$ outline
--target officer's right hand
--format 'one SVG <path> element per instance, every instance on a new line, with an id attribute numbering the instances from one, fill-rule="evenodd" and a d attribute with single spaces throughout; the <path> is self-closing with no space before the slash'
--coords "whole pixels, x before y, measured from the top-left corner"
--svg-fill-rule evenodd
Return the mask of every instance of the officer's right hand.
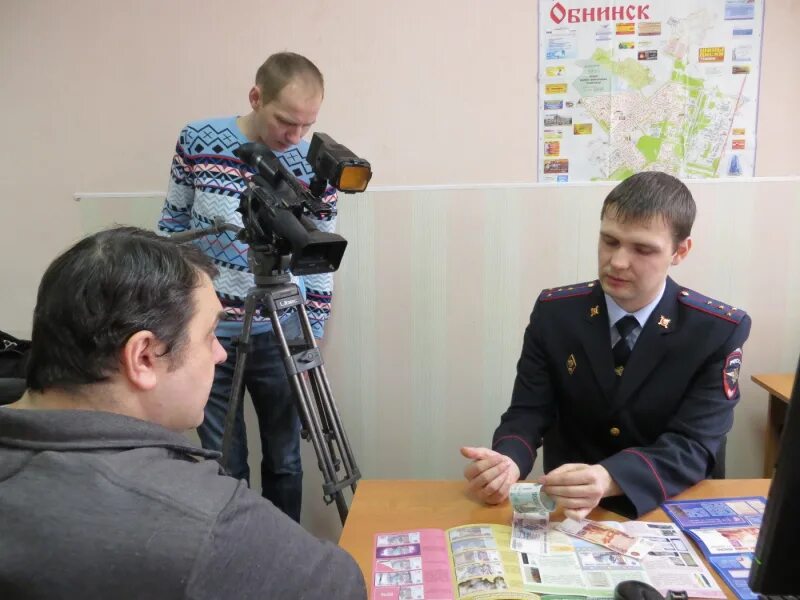
<path id="1" fill-rule="evenodd" d="M 511 458 L 489 449 L 480 447 L 461 447 L 461 454 L 472 461 L 464 468 L 464 475 L 469 483 L 468 490 L 478 499 L 489 504 L 499 504 L 508 498 L 511 485 L 519 480 L 520 474 L 519 468 Z"/>

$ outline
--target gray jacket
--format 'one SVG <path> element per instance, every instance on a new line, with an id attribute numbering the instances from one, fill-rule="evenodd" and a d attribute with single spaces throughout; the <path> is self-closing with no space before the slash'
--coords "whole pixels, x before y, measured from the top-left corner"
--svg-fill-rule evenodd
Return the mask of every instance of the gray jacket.
<path id="1" fill-rule="evenodd" d="M 43 411 L 0 408 L 0 599 L 166 599 L 325 598 L 358 599 L 367 597 L 363 577 L 352 557 L 334 545 L 315 538 L 240 481 L 220 474 L 215 453 L 192 446 L 185 437 L 148 422 L 115 414 L 92 411 Z"/>

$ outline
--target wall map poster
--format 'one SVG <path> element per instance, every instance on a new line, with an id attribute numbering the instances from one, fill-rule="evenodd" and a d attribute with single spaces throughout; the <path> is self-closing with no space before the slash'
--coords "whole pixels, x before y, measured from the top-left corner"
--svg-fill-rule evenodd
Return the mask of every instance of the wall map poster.
<path id="1" fill-rule="evenodd" d="M 764 0 L 653 0 L 648 3 L 630 3 L 593 0 L 539 0 L 539 180 L 565 182 L 623 179 L 640 170 L 661 170 L 683 178 L 710 178 L 754 175 L 760 61 Z"/>

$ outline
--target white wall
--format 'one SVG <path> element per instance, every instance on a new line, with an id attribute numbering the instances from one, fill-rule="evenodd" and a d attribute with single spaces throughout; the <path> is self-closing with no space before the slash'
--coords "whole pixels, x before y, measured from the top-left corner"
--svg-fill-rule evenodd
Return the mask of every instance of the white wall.
<path id="1" fill-rule="evenodd" d="M 54 255 L 82 232 L 71 198 L 75 192 L 136 192 L 165 189 L 171 155 L 180 129 L 190 119 L 248 111 L 247 94 L 258 65 L 272 52 L 289 48 L 308 55 L 323 69 L 328 86 L 317 129 L 329 133 L 372 162 L 375 172 L 372 186 L 535 182 L 537 147 L 537 2 L 531 0 L 465 1 L 425 0 L 345 1 L 299 0 L 288 4 L 274 0 L 230 0 L 223 5 L 209 0 L 5 0 L 0 3 L 0 128 L 4 140 L 0 156 L 0 223 L 5 224 L 1 242 L 8 258 L 0 265 L 6 316 L 0 327 L 21 333 L 29 329 L 28 314 L 41 273 Z M 800 88 L 800 69 L 787 68 L 800 46 L 794 25 L 800 21 L 800 3 L 792 0 L 769 0 L 765 16 L 756 176 L 800 174 L 795 147 L 800 135 L 800 119 L 792 117 Z"/>

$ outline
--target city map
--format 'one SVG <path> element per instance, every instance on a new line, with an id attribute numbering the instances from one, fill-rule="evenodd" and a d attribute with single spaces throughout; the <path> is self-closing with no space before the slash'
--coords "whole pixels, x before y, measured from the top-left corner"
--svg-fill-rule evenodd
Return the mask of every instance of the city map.
<path id="1" fill-rule="evenodd" d="M 539 180 L 566 182 L 623 179 L 640 170 L 660 170 L 685 178 L 753 176 L 755 153 L 759 73 L 764 5 L 762 0 L 676 0 L 629 4 L 594 1 L 540 0 L 539 31 Z"/>

